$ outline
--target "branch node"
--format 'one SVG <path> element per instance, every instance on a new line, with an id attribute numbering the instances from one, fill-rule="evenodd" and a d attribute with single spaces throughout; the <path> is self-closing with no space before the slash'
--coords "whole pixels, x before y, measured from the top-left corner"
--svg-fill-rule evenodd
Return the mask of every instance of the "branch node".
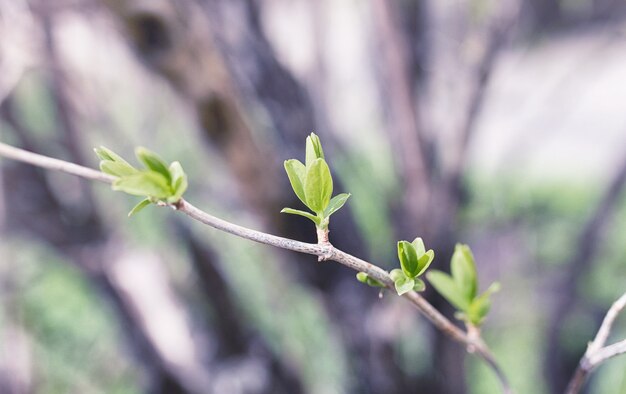
<path id="1" fill-rule="evenodd" d="M 318 256 L 318 262 L 321 262 L 331 260 L 333 256 L 333 247 L 331 243 L 327 241 L 323 243 L 321 242 L 317 244 L 321 246 L 324 248 L 322 253 Z"/>

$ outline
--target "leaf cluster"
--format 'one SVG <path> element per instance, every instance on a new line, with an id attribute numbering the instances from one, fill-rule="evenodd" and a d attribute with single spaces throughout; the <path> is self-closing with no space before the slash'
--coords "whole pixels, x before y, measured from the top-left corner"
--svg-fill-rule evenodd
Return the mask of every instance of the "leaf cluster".
<path id="1" fill-rule="evenodd" d="M 473 255 L 468 245 L 457 244 L 451 260 L 451 275 L 435 270 L 431 271 L 427 275 L 428 280 L 438 292 L 458 310 L 456 317 L 478 327 L 483 322 L 489 311 L 491 306 L 490 295 L 499 290 L 499 285 L 497 282 L 492 284 L 486 291 L 479 295 L 477 274 Z"/>
<path id="2" fill-rule="evenodd" d="M 396 290 L 399 296 L 412 290 L 417 291 L 421 291 L 425 290 L 425 283 L 419 278 L 426 270 L 430 265 L 434 259 L 434 250 L 430 250 L 426 251 L 422 238 L 417 237 L 413 242 L 403 241 L 399 241 L 397 245 L 398 257 L 401 265 L 401 269 L 395 269 L 390 272 L 390 276 L 394 282 Z"/>
<path id="3" fill-rule="evenodd" d="M 434 253 L 433 249 L 426 251 L 422 238 L 417 237 L 413 242 L 403 241 L 399 241 L 397 245 L 398 257 L 400 263 L 401 269 L 395 269 L 390 272 L 390 276 L 394 283 L 397 294 L 402 295 L 412 290 L 417 291 L 423 291 L 425 288 L 425 283 L 419 278 L 428 268 L 434 259 Z M 385 287 L 382 283 L 370 277 L 364 272 L 357 273 L 357 278 L 360 282 L 365 283 L 373 287 Z"/>
<path id="4" fill-rule="evenodd" d="M 101 159 L 100 164 L 101 171 L 110 175 L 117 177 L 112 186 L 113 190 L 120 191 L 133 195 L 142 196 L 146 198 L 140 202 L 129 212 L 129 216 L 133 215 L 152 203 L 174 204 L 181 199 L 188 186 L 187 176 L 179 162 L 175 161 L 169 165 L 156 154 L 143 147 L 138 147 L 135 151 L 138 161 L 144 165 L 143 169 L 135 168 L 120 156 L 109 149 L 102 146 L 94 149 L 97 156 Z"/>
<path id="5" fill-rule="evenodd" d="M 285 160 L 284 164 L 290 183 L 296 195 L 304 205 L 310 209 L 313 213 L 291 208 L 284 208 L 280 212 L 303 216 L 313 221 L 319 229 L 327 229 L 330 216 L 342 207 L 351 195 L 347 193 L 342 193 L 331 198 L 333 190 L 333 182 L 329 167 L 326 161 L 319 137 L 313 133 L 306 139 L 305 164 L 296 159 Z"/>

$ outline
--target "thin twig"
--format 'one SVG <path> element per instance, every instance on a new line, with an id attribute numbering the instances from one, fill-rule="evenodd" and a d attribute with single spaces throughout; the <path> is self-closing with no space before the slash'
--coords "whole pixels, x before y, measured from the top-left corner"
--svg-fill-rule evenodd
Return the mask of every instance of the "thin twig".
<path id="1" fill-rule="evenodd" d="M 275 247 L 318 256 L 323 260 L 332 260 L 360 272 L 364 272 L 384 285 L 394 292 L 394 284 L 387 271 L 375 265 L 344 252 L 336 248 L 329 243 L 315 244 L 302 242 L 265 233 L 234 224 L 211 215 L 201 210 L 185 200 L 182 199 L 171 207 L 204 224 L 239 237 Z M 440 330 L 453 339 L 463 344 L 479 356 L 493 369 L 501 383 L 503 392 L 507 394 L 512 392 L 506 377 L 485 343 L 479 338 L 471 337 L 444 316 L 419 294 L 415 292 L 409 292 L 402 296 L 411 303 L 429 320 Z M 64 161 L 26 151 L 0 142 L 0 156 L 27 163 L 40 167 L 64 172 L 81 177 L 110 184 L 117 178 L 92 169 Z"/>
<path id="2" fill-rule="evenodd" d="M 559 340 L 563 321 L 570 315 L 575 306 L 580 304 L 581 297 L 577 292 L 577 285 L 588 272 L 602 245 L 603 236 L 607 231 L 626 187 L 626 157 L 624 157 L 592 213 L 588 218 L 583 226 L 574 243 L 577 247 L 567 265 L 567 270 L 554 285 L 558 296 L 556 302 L 549 315 L 548 332 L 546 339 L 546 353 L 545 366 L 553 391 L 560 391 L 566 386 L 570 371 L 566 368 L 565 357 Z"/>
<path id="3" fill-rule="evenodd" d="M 569 394 L 575 394 L 579 392 L 591 371 L 596 367 L 602 363 L 613 357 L 626 353 L 626 339 L 611 345 L 604 346 L 609 336 L 615 321 L 620 312 L 626 308 L 626 292 L 617 300 L 615 301 L 607 313 L 595 338 L 588 346 L 586 351 L 579 363 L 578 367 L 570 381 L 566 393 Z"/>
<path id="4" fill-rule="evenodd" d="M 84 178 L 111 184 L 116 178 L 96 170 L 61 160 L 23 150 L 0 142 L 0 155 L 11 159 L 23 162 L 44 168 L 63 172 Z"/>

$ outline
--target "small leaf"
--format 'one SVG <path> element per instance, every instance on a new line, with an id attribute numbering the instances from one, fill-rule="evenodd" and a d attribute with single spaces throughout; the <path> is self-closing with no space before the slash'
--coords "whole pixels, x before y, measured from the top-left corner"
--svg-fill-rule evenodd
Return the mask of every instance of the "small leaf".
<path id="1" fill-rule="evenodd" d="M 113 184 L 112 188 L 115 190 L 122 191 L 133 195 L 153 197 L 159 199 L 165 199 L 171 196 L 171 191 L 168 183 L 164 176 L 159 173 L 151 171 L 143 171 L 117 179 Z"/>
<path id="2" fill-rule="evenodd" d="M 487 293 L 486 295 L 478 297 L 472 301 L 467 312 L 467 317 L 471 323 L 477 326 L 481 324 L 486 317 L 491 307 L 491 302 Z"/>
<path id="3" fill-rule="evenodd" d="M 166 162 L 161 159 L 157 154 L 147 149 L 142 147 L 138 147 L 135 151 L 138 160 L 142 162 L 146 167 L 148 169 L 161 174 L 166 178 L 168 184 L 172 182 L 172 177 L 167 166 Z"/>
<path id="4" fill-rule="evenodd" d="M 356 276 L 359 281 L 368 285 L 368 286 L 375 287 L 386 287 L 382 283 L 373 278 L 370 277 L 367 273 L 363 272 L 359 272 Z"/>
<path id="5" fill-rule="evenodd" d="M 114 161 L 113 157 L 109 154 L 108 149 L 102 146 L 94 148 L 94 152 L 95 152 L 99 159 L 107 161 Z"/>
<path id="6" fill-rule="evenodd" d="M 170 164 L 170 165 L 168 169 L 169 174 L 171 175 L 172 181 L 172 185 L 176 183 L 177 180 L 185 176 L 186 175 L 180 163 L 181 162 L 175 161 Z"/>
<path id="7" fill-rule="evenodd" d="M 329 203 L 324 212 L 324 216 L 327 217 L 331 216 L 334 213 L 340 209 L 346 202 L 351 195 L 352 194 L 346 193 L 342 193 L 338 195 L 337 195 L 331 199 Z"/>
<path id="8" fill-rule="evenodd" d="M 139 171 L 125 162 L 120 162 L 104 160 L 100 162 L 100 170 L 105 173 L 111 175 L 115 176 L 120 177 L 126 176 L 134 174 Z"/>
<path id="9" fill-rule="evenodd" d="M 417 237 L 412 243 L 416 251 L 418 258 L 422 256 L 425 252 L 425 248 L 424 243 L 421 237 Z"/>
<path id="10" fill-rule="evenodd" d="M 398 257 L 400 261 L 401 267 L 406 276 L 412 278 L 417 276 L 418 272 L 418 261 L 416 251 L 413 245 L 406 241 L 399 241 L 397 245 Z"/>
<path id="11" fill-rule="evenodd" d="M 475 298 L 470 305 L 468 312 L 468 318 L 472 323 L 476 325 L 480 325 L 486 317 L 491 307 L 491 303 L 490 296 L 494 293 L 500 290 L 500 284 L 497 282 L 495 282 L 490 285 L 488 289 L 482 293 L 479 297 Z"/>
<path id="12" fill-rule="evenodd" d="M 102 160 L 128 164 L 130 167 L 130 164 L 120 156 L 109 149 L 103 146 L 101 146 L 97 148 L 94 148 L 94 151 L 98 157 Z"/>
<path id="13" fill-rule="evenodd" d="M 149 198 L 146 198 L 134 206 L 130 212 L 128 213 L 128 217 L 130 217 L 139 212 L 147 206 L 151 204 L 151 202 Z"/>
<path id="14" fill-rule="evenodd" d="M 168 170 L 171 175 L 172 179 L 172 188 L 174 195 L 169 199 L 172 199 L 171 203 L 176 202 L 181 198 L 187 189 L 188 185 L 187 175 L 185 173 L 181 165 L 178 161 L 173 161 L 170 166 Z"/>
<path id="15" fill-rule="evenodd" d="M 458 288 L 463 296 L 470 302 L 476 297 L 477 291 L 477 275 L 473 256 L 470 249 L 467 245 L 457 244 L 451 261 L 451 273 Z"/>
<path id="16" fill-rule="evenodd" d="M 299 160 L 293 159 L 284 161 L 284 166 L 286 171 L 293 190 L 298 198 L 307 206 L 306 199 L 304 188 L 306 175 L 306 167 Z"/>
<path id="17" fill-rule="evenodd" d="M 311 220 L 317 225 L 321 224 L 320 218 L 308 212 L 303 211 L 290 208 L 283 208 L 280 213 L 285 213 L 298 215 L 303 216 Z"/>
<path id="18" fill-rule="evenodd" d="M 306 151 L 305 162 L 307 169 L 314 160 L 319 158 L 324 159 L 324 155 L 319 137 L 316 134 L 312 133 L 306 138 Z"/>
<path id="19" fill-rule="evenodd" d="M 415 284 L 413 288 L 413 290 L 417 292 L 421 292 L 425 290 L 426 288 L 424 281 L 418 278 L 414 278 Z"/>
<path id="20" fill-rule="evenodd" d="M 414 289 L 415 283 L 414 279 L 406 276 L 402 276 L 393 284 L 395 284 L 395 288 L 397 292 L 400 296 Z"/>
<path id="21" fill-rule="evenodd" d="M 428 250 L 428 251 L 424 253 L 421 257 L 418 258 L 418 271 L 417 276 L 419 276 L 423 274 L 428 268 L 434 259 L 434 251 L 432 250 Z"/>
<path id="22" fill-rule="evenodd" d="M 322 213 L 329 204 L 333 189 L 333 185 L 329 167 L 328 166 L 324 159 L 318 158 L 313 161 L 307 168 L 304 191 L 305 191 L 307 206 L 313 211 L 317 213 Z"/>
<path id="23" fill-rule="evenodd" d="M 459 290 L 457 287 L 455 282 L 451 276 L 443 272 L 435 270 L 432 270 L 426 274 L 427 278 L 434 288 L 449 302 L 458 309 L 465 312 L 469 307 L 469 302 Z"/>
<path id="24" fill-rule="evenodd" d="M 367 273 L 363 272 L 358 272 L 356 275 L 357 280 L 362 283 L 367 283 L 368 275 Z"/>
<path id="25" fill-rule="evenodd" d="M 399 278 L 404 277 L 406 276 L 402 270 L 400 269 L 393 269 L 389 274 L 392 281 L 396 282 Z"/>

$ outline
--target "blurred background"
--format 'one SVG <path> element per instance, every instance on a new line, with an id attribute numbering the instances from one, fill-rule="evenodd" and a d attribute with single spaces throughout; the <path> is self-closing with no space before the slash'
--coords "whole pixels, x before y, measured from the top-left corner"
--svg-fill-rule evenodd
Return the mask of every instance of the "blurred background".
<path id="1" fill-rule="evenodd" d="M 389 269 L 396 268 L 395 241 L 422 236 L 437 255 L 433 266 L 446 271 L 455 242 L 468 243 L 474 251 L 483 288 L 496 279 L 502 283 L 483 333 L 518 393 L 560 393 L 611 303 L 626 290 L 626 195 L 626 3 L 613 0 L 0 0 L 0 141 L 91 167 L 98 166 L 92 147 L 104 145 L 128 158 L 139 144 L 156 151 L 169 161 L 180 160 L 190 176 L 189 200 L 209 212 L 239 224 L 304 241 L 315 241 L 315 229 L 307 219 L 278 213 L 282 207 L 301 208 L 281 167 L 285 158 L 303 159 L 306 134 L 319 133 L 335 178 L 335 191 L 353 193 L 346 207 L 332 217 L 331 241 L 339 248 Z M 0 159 L 0 393 L 496 393 L 499 389 L 492 372 L 424 320 L 407 302 L 358 283 L 353 272 L 340 265 L 251 243 L 200 225 L 169 210 L 152 207 L 129 220 L 125 214 L 138 201 L 98 184 Z M 601 365 L 587 386 L 587 393 L 626 393 L 626 357 Z M 452 309 L 430 289 L 424 295 L 452 319 Z M 617 323 L 614 338 L 626 337 L 626 318 Z"/>

